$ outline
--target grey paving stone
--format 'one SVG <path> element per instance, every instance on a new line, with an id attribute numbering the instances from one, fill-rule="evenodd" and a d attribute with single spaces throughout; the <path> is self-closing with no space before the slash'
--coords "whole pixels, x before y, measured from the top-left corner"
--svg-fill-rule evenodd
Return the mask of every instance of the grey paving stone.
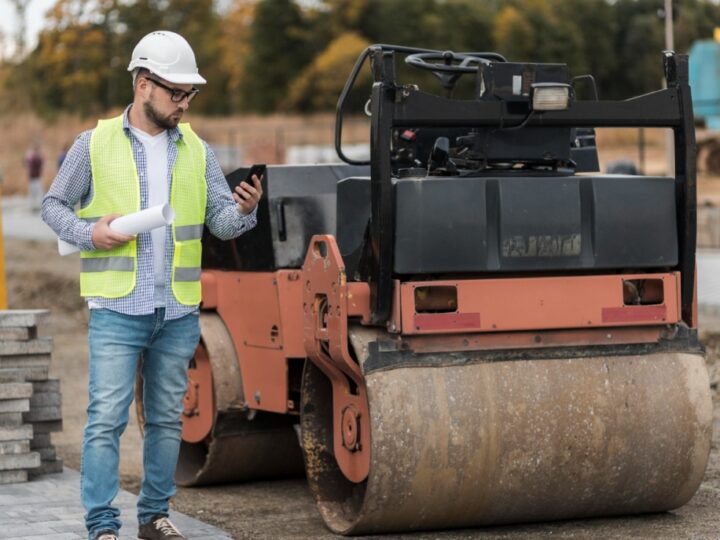
<path id="1" fill-rule="evenodd" d="M 47 322 L 50 314 L 48 310 L 0 310 L 0 328 L 15 327 L 34 327 Z"/>
<path id="2" fill-rule="evenodd" d="M 12 327 L 4 328 L 0 327 L 0 340 L 11 340 L 20 341 L 32 339 L 36 337 L 36 327 Z"/>
<path id="3" fill-rule="evenodd" d="M 56 452 L 55 447 L 51 446 L 45 448 L 35 449 L 40 454 L 42 462 L 56 461 Z M 54 472 L 61 472 L 62 467 L 61 465 L 59 470 Z M 28 442 L 28 447 L 30 446 Z"/>
<path id="4" fill-rule="evenodd" d="M 30 424 L 25 424 L 18 426 L 0 426 L 0 441 L 11 441 L 31 439 L 33 436 L 33 426 Z"/>
<path id="5" fill-rule="evenodd" d="M 57 420 L 55 421 L 42 421 L 32 422 L 34 432 L 38 434 L 43 433 L 59 432 L 62 431 L 62 420 Z"/>
<path id="6" fill-rule="evenodd" d="M 30 399 L 30 408 L 41 407 L 54 406 L 59 407 L 62 403 L 62 395 L 58 392 L 35 392 Z"/>
<path id="7" fill-rule="evenodd" d="M 60 420 L 62 419 L 62 412 L 60 406 L 50 406 L 46 407 L 36 407 L 32 408 L 27 412 L 23 413 L 23 417 L 26 422 L 44 422 Z"/>
<path id="8" fill-rule="evenodd" d="M 35 452 L 30 452 L 23 454 L 16 454 L 0 455 L 0 471 L 14 470 L 17 469 L 28 469 L 35 468 L 41 465 L 41 461 L 39 453 Z"/>
<path id="9" fill-rule="evenodd" d="M 0 399 L 0 413 L 17 412 L 21 412 L 19 413 L 30 411 L 30 400 L 26 398 L 22 399 Z"/>
<path id="10" fill-rule="evenodd" d="M 34 393 L 57 392 L 59 393 L 61 388 L 59 379 L 48 379 L 41 381 L 36 381 L 32 382 L 33 388 Z"/>
<path id="11" fill-rule="evenodd" d="M 33 387 L 32 383 L 0 383 L 0 399 L 23 399 L 30 398 L 33 394 Z"/>
<path id="12" fill-rule="evenodd" d="M 0 528 L 0 538 L 5 539 L 27 536 L 35 536 L 44 535 L 47 537 L 51 537 L 55 531 L 51 528 L 49 526 L 41 527 L 36 524 L 27 523 L 27 524 L 4 527 Z"/>
<path id="13" fill-rule="evenodd" d="M 9 341 L 11 340 L 0 341 L 0 357 L 4 356 L 23 355 L 48 355 L 52 352 L 53 344 L 52 338 L 48 337 L 40 337 L 35 339 L 24 341 Z"/>
<path id="14" fill-rule="evenodd" d="M 76 532 L 76 531 L 85 529 L 84 521 L 80 520 L 81 516 L 76 516 L 76 519 L 48 520 L 46 517 L 46 520 L 41 522 L 35 522 L 42 527 L 47 527 L 55 531 L 63 533 Z"/>
<path id="15" fill-rule="evenodd" d="M 66 518 L 50 512 L 48 512 L 43 508 L 38 508 L 34 505 L 30 507 L 33 510 L 23 517 L 26 521 L 32 523 L 39 522 L 43 522 L 52 520 L 65 521 Z M 71 516 L 66 519 L 71 519 L 79 516 Z"/>
<path id="16" fill-rule="evenodd" d="M 79 473 L 66 468 L 63 473 L 42 477 L 24 484 L 5 485 L 0 492 L 0 538 L 18 540 L 54 538 L 53 539 L 87 538 L 83 520 L 84 510 L 80 504 L 79 489 Z M 203 523 L 188 516 L 171 511 L 170 519 L 191 539 L 224 540 L 232 538 L 229 534 L 208 524 Z M 125 491 L 120 491 L 114 501 L 120 509 L 123 526 L 120 532 L 122 539 L 132 539 L 137 532 L 136 509 L 137 497 Z"/>
<path id="17" fill-rule="evenodd" d="M 51 437 L 51 433 L 37 433 L 33 435 L 30 445 L 31 449 L 42 448 L 46 448 L 52 446 Z"/>
<path id="18" fill-rule="evenodd" d="M 4 413 L 0 413 L 0 429 L 3 427 L 19 427 L 24 423 L 22 418 L 23 412 L 6 412 Z"/>
<path id="19" fill-rule="evenodd" d="M 73 540 L 82 539 L 86 538 L 86 535 L 82 535 L 75 533 L 58 533 L 52 535 L 52 538 L 56 540 L 58 539 L 63 540 Z M 47 535 L 39 535 L 37 536 L 30 536 L 14 537 L 14 540 L 47 540 Z"/>
<path id="20" fill-rule="evenodd" d="M 3 367 L 0 363 L 0 382 L 14 382 L 37 381 L 46 380 L 48 376 L 49 366 L 25 366 L 20 368 L 18 367 Z"/>
<path id="21" fill-rule="evenodd" d="M 29 477 L 34 478 L 45 475 L 59 473 L 63 471 L 63 463 L 62 459 L 56 459 L 50 460 L 40 461 L 38 466 L 28 470 Z"/>
<path id="22" fill-rule="evenodd" d="M 7 470 L 5 471 L 0 471 L 0 485 L 13 484 L 13 483 L 26 482 L 28 479 L 28 475 L 26 470 Z M 0 521 L 4 522 L 4 520 L 0 520 Z"/>
<path id="23" fill-rule="evenodd" d="M 17 454 L 26 453 L 30 452 L 30 440 L 25 440 L 23 441 L 12 441 L 0 442 L 0 455 L 11 454 Z M 42 458 L 42 452 L 41 454 L 41 460 Z"/>
<path id="24" fill-rule="evenodd" d="M 50 366 L 51 356 L 48 354 L 19 354 L 11 355 L 0 355 L 0 368 L 41 368 Z"/>

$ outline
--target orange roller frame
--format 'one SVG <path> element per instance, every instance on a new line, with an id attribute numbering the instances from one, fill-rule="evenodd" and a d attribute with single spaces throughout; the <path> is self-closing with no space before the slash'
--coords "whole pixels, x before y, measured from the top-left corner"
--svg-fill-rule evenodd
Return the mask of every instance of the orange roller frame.
<path id="1" fill-rule="evenodd" d="M 670 324 L 680 321 L 680 273 L 624 274 L 593 276 L 580 276 L 417 282 L 405 282 L 400 288 L 402 334 L 419 334 L 529 330 Z M 418 287 L 454 287 L 457 292 L 457 310 L 443 312 L 418 311 L 416 307 L 415 292 Z M 657 280 L 663 284 L 660 303 L 648 305 L 626 305 L 623 294 L 624 282 L 634 280 Z"/>

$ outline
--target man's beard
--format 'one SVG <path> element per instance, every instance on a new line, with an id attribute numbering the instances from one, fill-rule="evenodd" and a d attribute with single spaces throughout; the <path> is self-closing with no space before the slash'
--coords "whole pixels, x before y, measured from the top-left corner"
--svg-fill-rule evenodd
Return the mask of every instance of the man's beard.
<path id="1" fill-rule="evenodd" d="M 151 101 L 146 101 L 143 105 L 143 107 L 146 117 L 158 127 L 167 130 L 175 128 L 178 124 L 182 115 L 182 110 L 178 110 L 171 114 L 166 116 L 161 115 L 154 107 Z M 180 114 L 176 118 L 172 117 L 179 112 Z"/>

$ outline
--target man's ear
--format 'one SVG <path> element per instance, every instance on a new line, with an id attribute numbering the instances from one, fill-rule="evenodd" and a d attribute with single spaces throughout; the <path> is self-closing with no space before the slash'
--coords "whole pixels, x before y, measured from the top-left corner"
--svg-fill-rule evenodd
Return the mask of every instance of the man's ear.
<path id="1" fill-rule="evenodd" d="M 135 84 L 135 92 L 142 92 L 145 99 L 147 97 L 149 82 L 146 78 L 142 77 L 138 77 Z"/>

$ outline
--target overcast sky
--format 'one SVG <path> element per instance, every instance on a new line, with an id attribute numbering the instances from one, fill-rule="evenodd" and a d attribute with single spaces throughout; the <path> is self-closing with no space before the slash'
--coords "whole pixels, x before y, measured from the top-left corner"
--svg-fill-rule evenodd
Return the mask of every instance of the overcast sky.
<path id="1" fill-rule="evenodd" d="M 44 23 L 45 15 L 46 11 L 54 4 L 55 0 L 28 0 L 29 4 L 27 15 L 27 34 L 26 38 L 28 47 L 32 49 L 36 43 L 37 35 Z M 0 0 L 0 27 L 5 37 L 7 47 L 14 43 L 18 27 L 18 21 L 16 17 L 14 8 L 9 0 Z"/>
<path id="2" fill-rule="evenodd" d="M 26 0 L 29 4 L 27 15 L 27 33 L 26 37 L 28 50 L 32 50 L 37 42 L 37 35 L 45 23 L 45 14 L 49 8 L 53 6 L 56 0 Z M 0 0 L 0 29 L 4 35 L 5 47 L 11 47 L 14 45 L 18 24 L 14 9 L 10 0 Z M 222 12 L 228 9 L 231 4 L 231 0 L 215 0 L 217 9 Z M 0 53 L 10 53 L 12 49 L 4 51 L 0 51 Z M 317 0 L 302 0 L 302 1 L 311 3 Z"/>

